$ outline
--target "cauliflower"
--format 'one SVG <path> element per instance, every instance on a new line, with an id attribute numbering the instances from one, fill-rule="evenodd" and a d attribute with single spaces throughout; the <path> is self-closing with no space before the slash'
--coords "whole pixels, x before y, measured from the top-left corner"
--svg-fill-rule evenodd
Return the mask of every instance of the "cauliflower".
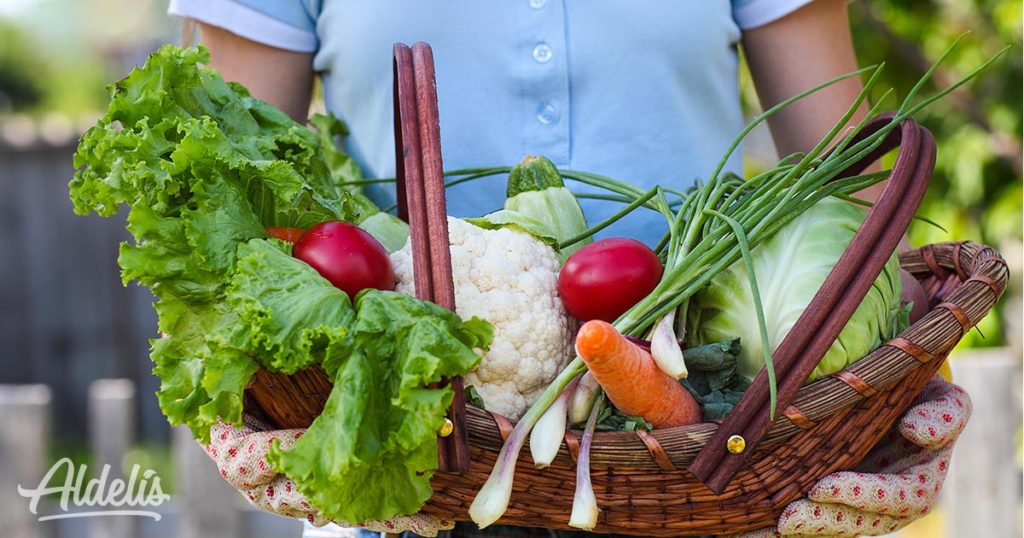
<path id="1" fill-rule="evenodd" d="M 448 217 L 451 256 L 457 315 L 465 319 L 475 316 L 488 320 L 494 327 L 493 343 L 476 370 L 465 376 L 466 385 L 474 387 L 489 410 L 515 420 L 520 418 L 573 355 L 572 340 L 574 324 L 557 296 L 557 281 L 560 264 L 559 256 L 552 248 L 533 236 L 506 228 L 487 230 L 453 217 Z M 396 291 L 413 295 L 414 287 L 411 247 L 409 241 L 402 249 L 390 255 L 397 282 Z"/>

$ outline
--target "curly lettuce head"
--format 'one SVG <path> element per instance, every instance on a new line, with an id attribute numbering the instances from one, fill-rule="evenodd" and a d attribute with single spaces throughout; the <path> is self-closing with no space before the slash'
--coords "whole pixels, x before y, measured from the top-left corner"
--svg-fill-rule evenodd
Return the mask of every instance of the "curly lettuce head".
<path id="1" fill-rule="evenodd" d="M 835 199 L 825 199 L 778 231 L 771 239 L 753 249 L 754 270 L 762 301 L 771 351 L 775 350 L 789 332 L 837 262 L 865 218 L 865 211 L 849 203 Z M 755 377 L 764 365 L 764 355 L 745 264 L 737 262 L 714 278 L 690 303 L 688 326 L 699 342 L 713 342 L 739 337 L 742 343 L 737 372 L 749 378 Z M 905 324 L 905 315 L 900 305 L 901 289 L 898 258 L 893 254 L 850 320 L 810 376 L 810 381 L 833 373 L 860 359 L 900 331 Z"/>
<path id="2" fill-rule="evenodd" d="M 108 112 L 82 138 L 74 160 L 76 171 L 69 188 L 76 212 L 110 216 L 129 206 L 127 227 L 134 241 L 122 243 L 118 260 L 125 283 L 134 280 L 150 288 L 155 297 L 161 337 L 152 341 L 151 358 L 161 385 L 156 397 L 171 424 L 187 424 L 197 438 L 208 439 L 210 426 L 219 422 L 240 423 L 245 386 L 259 368 L 285 374 L 320 364 L 335 385 L 323 413 L 291 449 L 274 451 L 274 466 L 291 477 L 327 518 L 361 521 L 415 512 L 431 494 L 430 478 L 437 466 L 436 432 L 454 395 L 450 387 L 430 386 L 443 378 L 464 374 L 477 365 L 493 334 L 490 324 L 478 319 L 463 320 L 438 306 L 392 292 L 366 289 L 352 301 L 305 263 L 290 255 L 290 245 L 267 236 L 267 226 L 307 227 L 332 219 L 362 224 L 374 217 L 370 232 L 386 233 L 386 244 L 403 244 L 408 229 L 393 216 L 382 213 L 354 187 L 362 177 L 354 163 L 334 146 L 334 137 L 344 135 L 344 126 L 332 117 L 314 117 L 317 134 L 201 64 L 209 60 L 205 49 L 166 46 L 152 54 L 145 64 L 114 85 Z"/>

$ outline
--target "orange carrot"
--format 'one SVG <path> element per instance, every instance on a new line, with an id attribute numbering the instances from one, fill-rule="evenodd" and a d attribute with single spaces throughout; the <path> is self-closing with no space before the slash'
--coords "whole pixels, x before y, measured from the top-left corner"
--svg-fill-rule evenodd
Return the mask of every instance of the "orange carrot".
<path id="1" fill-rule="evenodd" d="M 267 227 L 266 231 L 269 235 L 286 242 L 295 244 L 305 231 L 300 228 L 289 227 Z"/>
<path id="2" fill-rule="evenodd" d="M 576 350 L 612 402 L 622 413 L 641 417 L 656 428 L 665 428 L 701 422 L 700 405 L 687 390 L 674 379 L 659 368 L 649 353 L 625 338 L 609 323 L 599 320 L 592 320 L 584 324 L 579 330 L 576 337 Z"/>

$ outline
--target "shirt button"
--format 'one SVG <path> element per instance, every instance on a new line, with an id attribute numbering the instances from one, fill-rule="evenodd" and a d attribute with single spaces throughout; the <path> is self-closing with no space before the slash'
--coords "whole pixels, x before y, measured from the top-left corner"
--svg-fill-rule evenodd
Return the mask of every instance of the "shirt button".
<path id="1" fill-rule="evenodd" d="M 535 60 L 540 63 L 546 63 L 551 60 L 553 53 L 551 48 L 547 43 L 542 43 L 535 46 L 532 52 L 532 54 Z"/>
<path id="2" fill-rule="evenodd" d="M 557 122 L 560 117 L 559 109 L 553 104 L 549 102 L 544 102 L 538 107 L 537 118 L 540 123 L 547 125 Z"/>
<path id="3" fill-rule="evenodd" d="M 530 0 L 529 3 L 530 7 L 531 7 L 535 9 L 539 9 L 543 8 L 546 4 L 548 0 Z"/>

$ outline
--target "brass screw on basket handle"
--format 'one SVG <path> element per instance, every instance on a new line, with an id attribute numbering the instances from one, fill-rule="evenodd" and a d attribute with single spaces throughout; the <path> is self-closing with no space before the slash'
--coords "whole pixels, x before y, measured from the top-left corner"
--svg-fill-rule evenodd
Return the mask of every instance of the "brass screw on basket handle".
<path id="1" fill-rule="evenodd" d="M 738 435 L 733 435 L 727 440 L 726 447 L 729 453 L 736 454 L 740 454 L 745 450 L 746 446 L 746 441 L 742 436 Z"/>
<path id="2" fill-rule="evenodd" d="M 442 438 L 447 437 L 454 431 L 454 424 L 450 419 L 446 417 L 442 425 L 438 430 L 437 435 Z"/>

